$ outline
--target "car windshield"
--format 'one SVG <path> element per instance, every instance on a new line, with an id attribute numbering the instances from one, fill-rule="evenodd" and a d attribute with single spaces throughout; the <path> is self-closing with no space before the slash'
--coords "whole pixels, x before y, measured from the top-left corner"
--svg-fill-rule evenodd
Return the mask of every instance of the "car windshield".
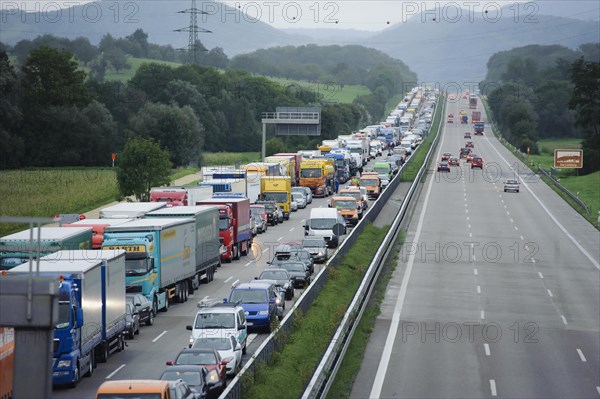
<path id="1" fill-rule="evenodd" d="M 229 338 L 211 337 L 202 337 L 195 340 L 193 344 L 193 348 L 204 348 L 220 350 L 231 350 L 231 341 Z"/>
<path id="2" fill-rule="evenodd" d="M 507 179 L 506 184 L 517 184 L 519 183 L 515 180 L 508 180 Z"/>
<path id="3" fill-rule="evenodd" d="M 266 208 L 264 207 L 252 207 L 250 208 L 251 214 L 256 215 L 260 215 L 266 213 Z"/>
<path id="4" fill-rule="evenodd" d="M 182 352 L 177 358 L 174 363 L 176 365 L 212 365 L 217 364 L 217 359 L 213 353 L 207 352 Z"/>
<path id="5" fill-rule="evenodd" d="M 378 167 L 374 168 L 374 171 L 378 173 L 379 174 L 388 174 L 389 172 L 389 167 Z"/>
<path id="6" fill-rule="evenodd" d="M 271 271 L 265 270 L 267 271 L 262 272 L 260 276 L 260 279 L 267 280 L 284 280 L 289 279 L 289 275 L 284 271 Z"/>
<path id="7" fill-rule="evenodd" d="M 337 219 L 335 218 L 317 218 L 315 219 L 311 219 L 310 222 L 310 228 L 314 230 L 323 230 L 332 229 L 335 224 L 337 223 Z"/>
<path id="8" fill-rule="evenodd" d="M 322 241 L 318 240 L 303 240 L 303 244 L 302 242 L 303 247 L 314 248 L 324 247 L 325 245 Z"/>
<path id="9" fill-rule="evenodd" d="M 267 295 L 267 291 L 263 289 L 249 289 L 235 289 L 231 292 L 229 300 L 231 302 L 236 302 L 241 300 L 244 304 L 259 303 L 263 303 L 268 302 Z"/>
<path id="10" fill-rule="evenodd" d="M 307 260 L 311 258 L 310 254 L 308 251 L 300 250 L 296 252 L 295 251 L 295 255 L 298 259 Z"/>
<path id="11" fill-rule="evenodd" d="M 172 371 L 166 370 L 160 378 L 161 380 L 172 381 L 176 381 L 182 378 L 188 385 L 193 386 L 198 386 L 202 385 L 202 376 L 200 371 Z"/>
<path id="12" fill-rule="evenodd" d="M 235 328 L 235 315 L 232 313 L 214 313 L 202 313 L 198 314 L 195 324 L 195 328 L 197 329 L 218 328 L 231 329 Z"/>
<path id="13" fill-rule="evenodd" d="M 355 201 L 343 200 L 336 200 L 335 203 L 335 207 L 338 209 L 356 209 L 356 203 Z"/>
<path id="14" fill-rule="evenodd" d="M 281 268 L 285 268 L 287 270 L 291 272 L 300 272 L 304 273 L 305 271 L 305 267 L 303 264 L 299 263 L 287 263 L 281 265 Z"/>
<path id="15" fill-rule="evenodd" d="M 292 196 L 295 201 L 302 201 L 304 200 L 304 196 L 300 193 L 293 193 Z"/>
<path id="16" fill-rule="evenodd" d="M 361 179 L 360 182 L 361 185 L 370 186 L 374 186 L 378 185 L 378 184 L 377 180 L 373 179 Z"/>
<path id="17" fill-rule="evenodd" d="M 362 195 L 360 192 L 343 192 L 339 194 L 342 196 L 346 196 L 351 197 L 358 201 L 361 199 Z"/>

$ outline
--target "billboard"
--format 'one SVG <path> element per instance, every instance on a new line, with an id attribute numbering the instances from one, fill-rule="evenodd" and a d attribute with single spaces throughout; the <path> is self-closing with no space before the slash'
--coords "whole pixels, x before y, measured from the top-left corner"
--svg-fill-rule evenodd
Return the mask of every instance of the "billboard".
<path id="1" fill-rule="evenodd" d="M 583 168 L 583 150 L 569 149 L 554 149 L 554 168 Z"/>

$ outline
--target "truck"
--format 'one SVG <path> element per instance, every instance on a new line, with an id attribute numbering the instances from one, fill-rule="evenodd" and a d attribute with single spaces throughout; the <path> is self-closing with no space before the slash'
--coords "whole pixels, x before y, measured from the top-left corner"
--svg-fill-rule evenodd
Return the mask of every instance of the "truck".
<path id="1" fill-rule="evenodd" d="M 334 159 L 334 165 L 337 179 L 340 184 L 344 183 L 350 179 L 350 167 L 349 156 L 346 154 L 333 151 L 336 149 L 332 149 L 332 151 L 326 156 Z"/>
<path id="2" fill-rule="evenodd" d="M 284 218 L 284 219 L 288 221 L 291 213 L 291 180 L 289 176 L 274 177 L 262 176 L 260 184 L 261 192 L 260 196 L 262 200 L 273 200 L 277 202 L 282 209 Z"/>
<path id="3" fill-rule="evenodd" d="M 221 259 L 227 262 L 239 259 L 241 255 L 247 255 L 252 244 L 250 213 L 250 202 L 248 198 L 239 197 L 225 198 L 214 197 L 200 202 L 198 205 L 210 205 L 217 206 L 219 210 L 219 231 L 221 244 L 227 249 L 221 255 Z"/>
<path id="4" fill-rule="evenodd" d="M 249 184 L 253 183 L 260 184 L 260 178 L 263 176 L 281 176 L 286 174 L 284 167 L 279 163 L 258 162 L 254 162 L 242 166 L 241 169 L 245 171 L 246 175 L 247 183 Z"/>
<path id="5" fill-rule="evenodd" d="M 482 122 L 478 122 L 474 124 L 474 135 L 482 135 L 484 134 L 484 130 L 485 124 Z"/>
<path id="6" fill-rule="evenodd" d="M 32 253 L 33 258 L 37 258 L 63 249 L 67 250 L 90 249 L 92 245 L 92 227 L 42 227 L 38 228 L 29 229 L 0 238 L 0 270 L 8 270 L 27 261 Z M 38 234 L 40 234 L 40 238 L 38 242 Z M 33 236 L 33 242 L 29 239 Z"/>
<path id="7" fill-rule="evenodd" d="M 477 107 L 477 98 L 476 94 L 471 94 L 469 98 L 469 108 L 472 109 L 476 109 Z"/>
<path id="8" fill-rule="evenodd" d="M 150 202 L 165 202 L 169 206 L 193 206 L 198 201 L 212 196 L 212 191 L 210 187 L 204 187 L 196 185 L 197 186 L 179 186 L 159 187 L 155 187 L 150 190 Z"/>
<path id="9" fill-rule="evenodd" d="M 293 185 L 296 179 L 296 168 L 295 164 L 296 158 L 294 155 L 286 156 L 273 156 L 265 157 L 265 162 L 278 162 L 285 166 L 286 171 L 285 175 L 290 177 Z"/>
<path id="10" fill-rule="evenodd" d="M 365 166 L 368 161 L 369 153 L 368 140 L 351 140 L 347 142 L 347 148 L 349 148 L 351 153 L 360 155 L 361 161 L 359 164 L 361 166 Z M 393 141 L 393 134 L 392 139 Z"/>
<path id="11" fill-rule="evenodd" d="M 14 328 L 0 327 L 0 398 L 12 398 L 14 371 Z"/>
<path id="12" fill-rule="evenodd" d="M 213 182 L 219 182 L 232 185 L 230 189 L 220 189 L 225 186 L 218 185 L 213 187 L 213 194 L 217 192 L 240 192 L 244 193 L 246 197 L 250 199 L 251 203 L 257 201 L 260 194 L 260 179 L 249 179 L 247 170 L 242 169 L 228 172 L 213 173 Z M 211 196 L 205 197 L 210 199 Z"/>
<path id="13" fill-rule="evenodd" d="M 106 226 L 116 225 L 126 223 L 134 219 L 88 219 L 84 217 L 84 218 L 75 222 L 64 224 L 60 227 L 90 227 L 92 230 L 92 240 L 91 249 L 100 249 L 102 245 L 104 238 L 104 230 Z"/>
<path id="14" fill-rule="evenodd" d="M 100 210 L 99 215 L 100 219 L 136 219 L 143 218 L 146 213 L 165 207 L 168 203 L 164 202 L 122 202 Z"/>
<path id="15" fill-rule="evenodd" d="M 191 280 L 193 290 L 197 289 L 202 281 L 208 283 L 214 280 L 214 274 L 221 265 L 220 250 L 221 246 L 218 227 L 219 223 L 219 209 L 215 206 L 189 206 L 185 207 L 175 207 L 165 208 L 146 214 L 145 218 L 149 219 L 154 218 L 189 218 L 195 221 L 195 238 L 196 242 L 195 257 L 195 261 L 196 275 Z"/>
<path id="16" fill-rule="evenodd" d="M 170 304 L 176 300 L 181 303 L 187 301 L 189 292 L 193 291 L 192 280 L 196 274 L 195 255 L 196 247 L 196 223 L 190 218 L 146 218 L 115 226 L 105 227 L 105 237 L 102 248 L 106 250 L 126 250 L 125 264 L 126 270 L 125 275 L 127 293 L 139 293 L 144 295 L 152 304 L 155 316 L 159 310 L 168 311 Z"/>
<path id="17" fill-rule="evenodd" d="M 302 161 L 303 157 L 302 154 L 298 153 L 279 153 L 272 155 L 275 156 L 289 156 L 293 157 L 294 173 L 295 178 L 291 181 L 293 186 L 298 186 L 299 184 L 300 165 Z"/>
<path id="18" fill-rule="evenodd" d="M 106 362 L 112 351 L 121 351 L 125 349 L 124 334 L 126 323 L 125 260 L 125 251 L 104 251 L 94 250 L 68 251 L 62 250 L 49 257 L 42 258 L 39 262 L 40 275 L 55 277 L 59 286 L 58 297 L 58 320 L 54 330 L 53 377 L 53 385 L 65 385 L 76 386 L 82 376 L 86 375 L 91 376 L 98 362 Z M 29 274 L 29 264 L 24 264 L 11 269 L 5 278 L 15 275 Z"/>
<path id="19" fill-rule="evenodd" d="M 334 171 L 333 167 L 329 166 L 324 159 L 316 158 L 312 159 L 304 160 L 301 165 L 300 186 L 307 187 L 311 189 L 313 196 L 318 197 L 318 196 L 325 197 L 333 193 L 333 187 Z"/>
<path id="20" fill-rule="evenodd" d="M 479 111 L 473 111 L 472 114 L 471 121 L 472 123 L 476 123 L 481 121 L 481 112 Z"/>

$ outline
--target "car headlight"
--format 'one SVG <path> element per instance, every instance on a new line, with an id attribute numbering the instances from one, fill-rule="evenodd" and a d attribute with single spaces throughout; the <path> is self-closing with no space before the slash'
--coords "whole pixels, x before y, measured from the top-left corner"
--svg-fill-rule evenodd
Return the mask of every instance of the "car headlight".
<path id="1" fill-rule="evenodd" d="M 69 368 L 71 365 L 71 360 L 59 360 L 58 365 L 57 363 L 57 368 Z"/>
<path id="2" fill-rule="evenodd" d="M 209 375 L 210 382 L 216 383 L 220 381 L 220 377 L 218 373 L 215 369 L 211 369 L 213 370 L 210 370 Z"/>
<path id="3" fill-rule="evenodd" d="M 323 256 L 323 252 L 318 252 L 318 256 Z"/>
<path id="4" fill-rule="evenodd" d="M 280 305 L 281 304 L 281 300 L 279 297 L 275 299 L 277 300 L 275 301 L 277 305 Z"/>
<path id="5" fill-rule="evenodd" d="M 189 340 L 189 344 L 192 345 L 193 345 L 193 344 L 195 340 L 193 336 L 191 336 Z"/>
<path id="6" fill-rule="evenodd" d="M 258 315 L 264 316 L 269 314 L 269 311 L 267 310 L 262 310 L 258 312 Z"/>

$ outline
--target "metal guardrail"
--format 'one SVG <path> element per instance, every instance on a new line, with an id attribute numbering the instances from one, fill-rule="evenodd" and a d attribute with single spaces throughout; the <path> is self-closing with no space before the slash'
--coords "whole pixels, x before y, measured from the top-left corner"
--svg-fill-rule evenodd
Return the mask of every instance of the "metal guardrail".
<path id="1" fill-rule="evenodd" d="M 373 289 L 379 276 L 381 270 L 391 250 L 398 234 L 400 226 L 406 214 L 408 208 L 411 204 L 411 200 L 427 169 L 432 156 L 436 149 L 440 137 L 439 132 L 442 125 L 441 118 L 436 136 L 425 158 L 424 162 L 416 176 L 389 230 L 375 255 L 342 320 L 311 379 L 301 399 L 308 399 L 326 397 L 351 341 L 355 330 L 367 306 Z M 442 110 L 442 116 L 445 109 L 445 101 Z"/>
<path id="2" fill-rule="evenodd" d="M 538 167 L 539 171 L 551 180 L 553 184 L 561 190 L 566 194 L 574 201 L 584 209 L 589 216 L 591 213 L 589 209 L 585 203 L 564 186 L 560 184 L 560 182 L 544 169 L 542 167 Z"/>
<path id="3" fill-rule="evenodd" d="M 401 176 L 406 166 L 411 164 L 407 160 L 376 201 L 370 207 L 359 223 L 355 226 L 342 243 L 332 255 L 326 265 L 320 271 L 310 285 L 297 300 L 276 329 L 261 344 L 219 397 L 221 399 L 243 399 L 243 392 L 246 381 L 255 380 L 257 369 L 260 363 L 268 363 L 273 353 L 281 349 L 285 343 L 289 334 L 294 330 L 294 323 L 300 310 L 303 314 L 307 311 L 321 291 L 328 280 L 330 267 L 334 267 L 340 263 L 342 259 L 341 255 L 345 255 L 356 241 L 360 233 L 364 230 L 367 221 L 373 222 L 401 181 Z"/>

